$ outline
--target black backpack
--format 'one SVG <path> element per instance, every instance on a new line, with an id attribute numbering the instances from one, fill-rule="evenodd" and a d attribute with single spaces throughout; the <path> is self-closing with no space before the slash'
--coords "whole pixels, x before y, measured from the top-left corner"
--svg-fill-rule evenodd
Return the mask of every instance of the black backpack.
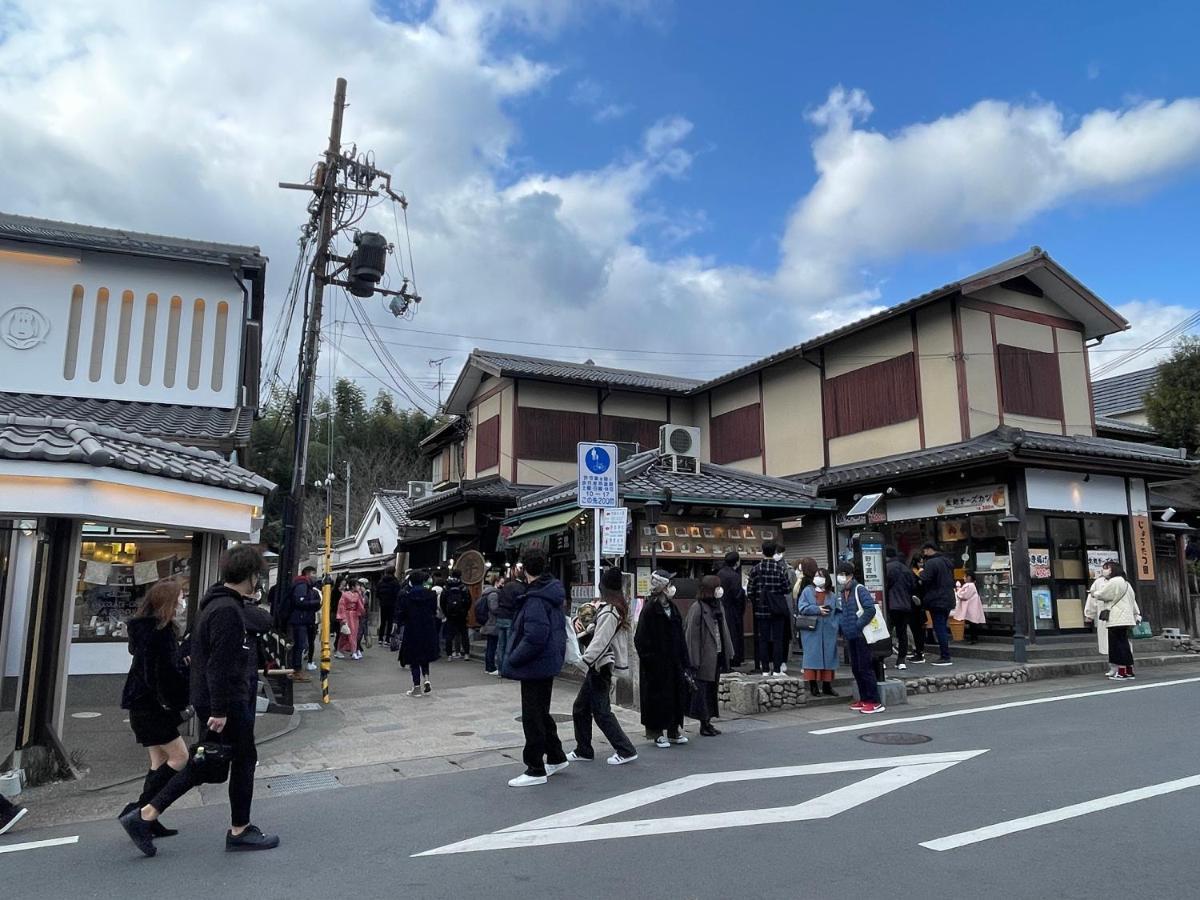
<path id="1" fill-rule="evenodd" d="M 445 605 L 446 615 L 457 619 L 466 618 L 470 605 L 469 597 L 463 585 L 449 585 L 444 589 L 447 598 Z"/>
<path id="2" fill-rule="evenodd" d="M 477 623 L 481 626 L 486 625 L 490 615 L 489 602 L 495 589 L 489 588 L 484 591 L 476 602 L 475 607 L 475 615 Z"/>

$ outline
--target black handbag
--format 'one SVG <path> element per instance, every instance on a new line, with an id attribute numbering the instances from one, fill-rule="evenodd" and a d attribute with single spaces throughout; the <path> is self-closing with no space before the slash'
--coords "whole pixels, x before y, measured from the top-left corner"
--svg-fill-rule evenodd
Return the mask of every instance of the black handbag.
<path id="1" fill-rule="evenodd" d="M 785 618 L 789 615 L 791 608 L 790 597 L 784 593 L 773 593 L 768 596 L 768 608 L 772 616 L 778 618 Z"/>
<path id="2" fill-rule="evenodd" d="M 816 631 L 817 629 L 820 617 L 811 615 L 797 614 L 793 616 L 793 625 L 797 631 Z"/>
<path id="3" fill-rule="evenodd" d="M 228 781 L 233 755 L 233 748 L 228 744 L 221 741 L 220 736 L 208 730 L 208 737 L 194 744 L 190 749 L 188 765 L 191 769 L 198 784 L 220 784 Z"/>

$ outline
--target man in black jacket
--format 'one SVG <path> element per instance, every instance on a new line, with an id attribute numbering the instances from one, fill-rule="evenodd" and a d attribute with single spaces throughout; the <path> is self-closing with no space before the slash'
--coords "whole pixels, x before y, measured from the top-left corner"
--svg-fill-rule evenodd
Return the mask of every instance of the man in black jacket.
<path id="1" fill-rule="evenodd" d="M 312 644 L 312 633 L 315 629 L 315 618 L 322 605 L 322 596 L 317 586 L 320 582 L 316 567 L 307 566 L 293 584 L 289 625 L 293 644 L 291 656 L 292 678 L 298 682 L 308 682 L 312 680 L 305 672 L 303 659 L 305 650 Z"/>
<path id="2" fill-rule="evenodd" d="M 256 635 L 271 628 L 271 615 L 256 605 L 248 604 L 266 567 L 261 553 L 249 544 L 231 547 L 221 562 L 222 583 L 212 586 L 202 599 L 191 645 L 191 699 L 199 722 L 206 723 L 208 733 L 233 749 L 228 783 L 231 809 L 231 828 L 226 836 L 226 851 L 274 849 L 279 844 L 278 836 L 265 834 L 249 820 L 257 755 L 254 735 L 256 694 L 258 681 Z M 190 764 L 172 778 L 149 804 L 120 817 L 120 822 L 139 849 L 147 856 L 156 855 L 151 824 L 175 801 L 199 782 Z"/>
<path id="3" fill-rule="evenodd" d="M 940 553 L 936 545 L 932 543 L 926 543 L 921 551 L 925 559 L 920 578 L 924 591 L 923 601 L 933 620 L 933 629 L 939 645 L 940 654 L 938 660 L 931 664 L 937 666 L 948 666 L 952 664 L 949 648 L 949 635 L 948 618 L 955 605 L 954 579 L 953 566 L 949 558 Z"/>
<path id="4" fill-rule="evenodd" d="M 525 580 L 523 565 L 519 562 L 513 566 L 505 583 L 501 589 L 496 612 L 496 634 L 497 638 L 496 657 L 497 670 L 503 672 L 504 666 L 510 647 L 511 627 L 523 603 L 527 584 Z"/>
<path id="5" fill-rule="evenodd" d="M 380 605 L 380 619 L 378 635 L 378 643 L 380 647 L 385 646 L 391 634 L 396 604 L 401 591 L 401 584 L 396 573 L 389 569 L 386 574 L 382 577 L 377 587 L 377 594 Z"/>
<path id="6" fill-rule="evenodd" d="M 454 568 L 439 597 L 440 608 L 445 618 L 445 629 L 444 633 L 445 651 L 447 658 L 453 660 L 457 659 L 466 660 L 470 659 L 470 650 L 468 624 L 471 603 L 469 590 L 461 579 L 461 572 Z"/>
<path id="7" fill-rule="evenodd" d="M 887 560 L 885 569 L 886 597 L 888 615 L 897 639 L 897 669 L 906 670 L 908 662 L 924 663 L 924 610 L 916 601 L 917 579 L 913 572 L 898 554 L 895 548 L 890 547 L 885 551 Z M 908 655 L 908 633 L 910 629 L 914 640 L 914 651 L 912 655 Z"/>
<path id="8" fill-rule="evenodd" d="M 733 653 L 729 663 L 732 668 L 737 668 L 742 664 L 744 651 L 744 617 L 746 602 L 746 592 L 742 583 L 739 553 L 732 551 L 725 555 L 724 564 L 717 573 L 721 583 L 723 608 L 732 643 Z"/>

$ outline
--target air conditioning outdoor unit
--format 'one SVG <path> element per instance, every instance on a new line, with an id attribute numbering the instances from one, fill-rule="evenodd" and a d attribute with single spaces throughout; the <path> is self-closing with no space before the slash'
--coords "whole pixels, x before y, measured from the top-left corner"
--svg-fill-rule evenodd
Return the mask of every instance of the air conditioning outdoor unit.
<path id="1" fill-rule="evenodd" d="M 659 454 L 663 465 L 670 470 L 678 473 L 695 474 L 699 473 L 700 431 L 697 427 L 681 426 L 668 424 L 660 427 L 660 439 Z"/>
<path id="2" fill-rule="evenodd" d="M 408 481 L 408 500 L 418 500 L 430 496 L 433 492 L 433 482 L 425 481 Z"/>

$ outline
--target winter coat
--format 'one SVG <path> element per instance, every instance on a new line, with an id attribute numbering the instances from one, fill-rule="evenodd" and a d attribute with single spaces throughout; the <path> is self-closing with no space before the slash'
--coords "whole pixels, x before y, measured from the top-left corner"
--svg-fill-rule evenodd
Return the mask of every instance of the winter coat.
<path id="1" fill-rule="evenodd" d="M 1124 578 L 1114 576 L 1095 592 L 1095 597 L 1102 604 L 1102 608 L 1110 611 L 1107 621 L 1108 628 L 1134 626 L 1140 617 L 1140 611 L 1132 588 Z"/>
<path id="2" fill-rule="evenodd" d="M 747 596 L 753 606 L 755 617 L 768 619 L 785 617 L 792 589 L 791 570 L 784 562 L 765 558 L 752 569 L 746 590 Z M 771 600 L 776 597 L 782 597 L 784 616 L 777 614 L 776 605 Z"/>
<path id="3" fill-rule="evenodd" d="M 506 583 L 502 589 L 497 609 L 497 619 L 511 622 L 515 619 L 522 605 L 525 592 L 528 587 L 525 583 L 514 578 Z"/>
<path id="4" fill-rule="evenodd" d="M 437 616 L 437 597 L 433 591 L 422 586 L 414 586 L 400 595 L 395 612 L 395 621 L 398 627 L 404 629 L 398 658 L 402 665 L 426 665 L 438 659 L 440 654 L 439 627 Z"/>
<path id="5" fill-rule="evenodd" d="M 356 589 L 352 589 L 341 594 L 338 604 L 337 617 L 343 624 L 348 625 L 350 630 L 349 634 L 339 634 L 338 639 L 339 650 L 346 652 L 352 652 L 356 650 L 361 620 L 366 614 L 366 607 L 361 593 Z"/>
<path id="6" fill-rule="evenodd" d="M 497 612 L 499 603 L 500 591 L 492 585 L 483 590 L 481 600 L 486 601 L 486 606 L 488 613 L 486 620 L 480 624 L 480 633 L 484 636 L 490 636 L 496 633 Z"/>
<path id="7" fill-rule="evenodd" d="M 193 705 L 216 717 L 225 717 L 233 705 L 249 705 L 255 696 L 257 684 L 257 647 L 248 620 L 253 620 L 255 632 L 264 623 L 259 620 L 265 617 L 265 628 L 270 627 L 270 616 L 257 607 L 247 607 L 243 596 L 222 584 L 212 586 L 200 601 L 199 612 L 191 642 L 190 694 Z"/>
<path id="8" fill-rule="evenodd" d="M 668 599 L 665 608 L 660 599 L 661 595 L 655 594 L 649 598 L 639 618 L 635 634 L 635 645 L 639 658 L 641 721 L 648 730 L 659 731 L 681 727 L 690 699 L 690 692 L 684 672 L 690 665 L 680 610 Z"/>
<path id="9" fill-rule="evenodd" d="M 565 663 L 567 622 L 564 609 L 566 598 L 563 583 L 546 572 L 529 585 L 524 595 L 524 601 L 513 624 L 509 640 L 509 650 L 502 673 L 504 677 L 521 681 L 552 678 L 558 675 Z"/>
<path id="10" fill-rule="evenodd" d="M 621 627 L 620 615 L 614 606 L 606 603 L 601 603 L 595 617 L 593 634 L 583 654 L 584 663 L 592 668 L 601 669 L 611 664 L 616 674 L 627 674 L 629 668 L 628 651 L 629 629 Z"/>
<path id="11" fill-rule="evenodd" d="M 1096 592 L 1108 582 L 1102 575 L 1096 579 L 1089 589 L 1084 611 L 1084 618 L 1094 624 L 1097 636 L 1098 651 L 1101 655 L 1108 656 L 1108 647 L 1107 622 L 1099 619 L 1099 613 L 1103 605 L 1096 597 Z"/>
<path id="12" fill-rule="evenodd" d="M 299 576 L 293 581 L 291 611 L 288 624 L 292 626 L 311 625 L 314 621 L 322 605 L 322 596 L 319 590 L 315 588 L 307 577 Z"/>
<path id="13" fill-rule="evenodd" d="M 886 583 L 887 587 L 886 594 L 887 610 L 908 611 L 913 610 L 913 599 L 917 586 L 917 578 L 909 567 L 901 560 L 896 557 L 887 562 L 885 570 Z"/>
<path id="14" fill-rule="evenodd" d="M 987 624 L 981 600 L 976 585 L 972 582 L 964 582 L 961 587 L 956 589 L 956 605 L 951 614 L 951 618 L 976 624 Z"/>
<path id="15" fill-rule="evenodd" d="M 380 581 L 377 587 L 377 595 L 379 599 L 381 611 L 385 618 L 390 614 L 394 614 L 395 607 L 402 587 L 400 582 L 395 575 L 388 572 Z"/>
<path id="16" fill-rule="evenodd" d="M 716 681 L 721 671 L 718 655 L 723 654 L 726 669 L 733 652 L 732 642 L 721 605 L 718 601 L 699 600 L 691 606 L 685 620 L 684 631 L 688 656 L 698 680 L 709 682 Z"/>
<path id="17" fill-rule="evenodd" d="M 452 577 L 446 584 L 439 597 L 439 605 L 443 616 L 446 620 L 455 624 L 465 624 L 469 618 L 471 605 L 470 589 L 460 580 Z M 451 609 L 451 601 L 454 601 L 457 608 Z"/>
<path id="18" fill-rule="evenodd" d="M 798 612 L 803 615 L 818 617 L 816 631 L 801 630 L 800 634 L 803 653 L 803 665 L 804 669 L 834 670 L 838 669 L 837 635 L 840 606 L 837 596 L 831 591 L 818 593 L 814 585 L 810 584 L 802 590 L 798 605 Z M 823 603 L 833 607 L 828 616 L 820 616 L 820 607 Z"/>
<path id="19" fill-rule="evenodd" d="M 925 564 L 921 572 L 920 580 L 924 588 L 923 601 L 926 608 L 939 611 L 948 611 L 954 608 L 955 603 L 953 566 L 949 558 L 941 553 L 925 559 Z"/>
<path id="20" fill-rule="evenodd" d="M 740 568 L 734 568 L 724 564 L 719 570 L 717 574 L 723 589 L 722 603 L 726 610 L 728 615 L 735 616 L 737 620 L 741 621 L 745 610 L 747 595 L 742 583 Z"/>
<path id="21" fill-rule="evenodd" d="M 128 619 L 128 649 L 133 658 L 122 694 L 121 708 L 126 710 L 179 711 L 187 707 L 189 700 L 188 673 L 179 656 L 179 642 L 174 626 L 159 627 L 158 617 L 147 616 Z"/>
<path id="22" fill-rule="evenodd" d="M 874 598 L 869 590 L 852 578 L 841 590 L 836 616 L 841 634 L 848 640 L 862 637 L 863 628 L 874 618 L 876 608 Z M 860 604 L 862 609 L 861 613 L 858 611 Z"/>

